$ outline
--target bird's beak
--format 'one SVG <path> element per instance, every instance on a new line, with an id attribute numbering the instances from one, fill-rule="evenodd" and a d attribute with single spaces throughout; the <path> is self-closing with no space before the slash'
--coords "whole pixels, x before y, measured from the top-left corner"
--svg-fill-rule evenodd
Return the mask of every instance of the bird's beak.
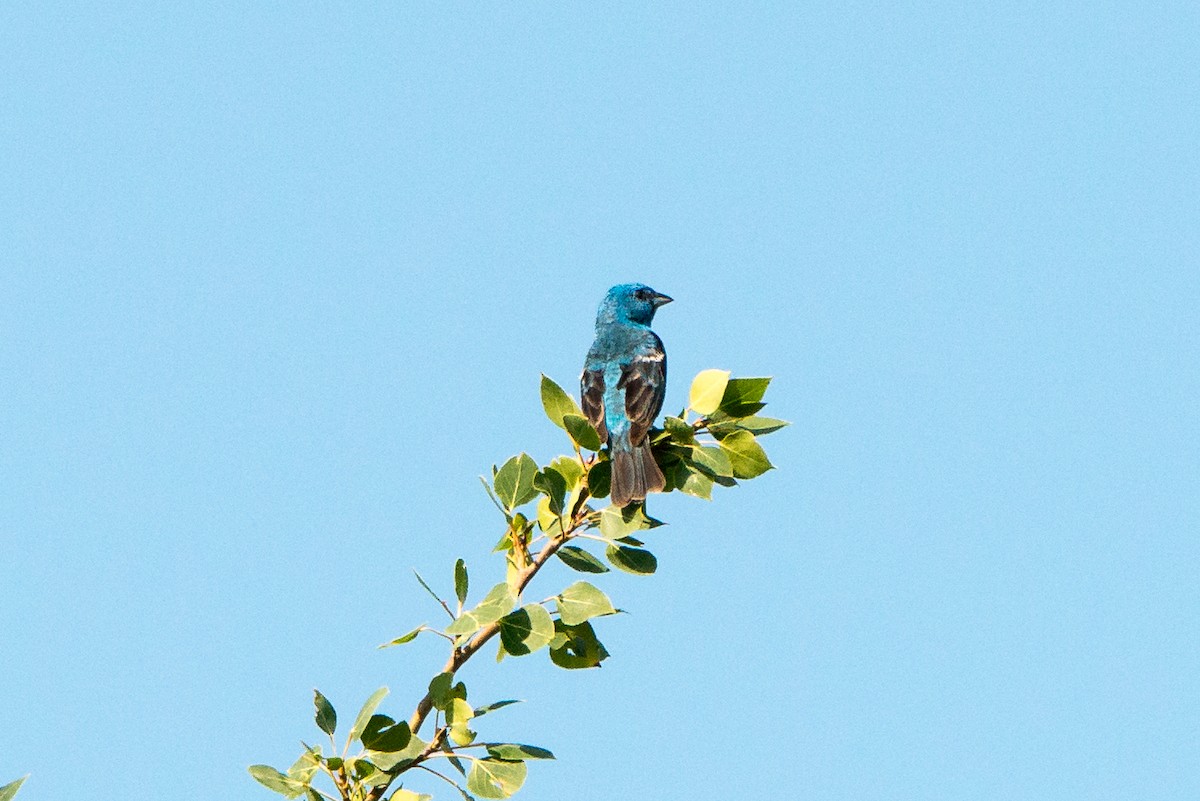
<path id="1" fill-rule="evenodd" d="M 653 306 L 657 308 L 672 302 L 673 298 L 660 293 L 656 293 L 652 301 Z"/>

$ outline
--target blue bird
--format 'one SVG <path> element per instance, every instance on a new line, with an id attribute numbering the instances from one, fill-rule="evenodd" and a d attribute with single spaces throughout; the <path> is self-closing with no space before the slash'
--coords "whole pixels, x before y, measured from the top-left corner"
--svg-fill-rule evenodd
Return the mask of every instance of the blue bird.
<path id="1" fill-rule="evenodd" d="M 623 507 L 665 487 L 665 479 L 653 456 L 647 434 L 663 405 L 666 380 L 666 358 L 662 341 L 649 327 L 656 310 L 673 299 L 642 284 L 622 284 L 611 288 L 599 306 L 596 322 L 596 338 L 587 355 L 581 381 L 582 411 L 608 446 L 612 466 L 611 499 L 614 506 Z"/>

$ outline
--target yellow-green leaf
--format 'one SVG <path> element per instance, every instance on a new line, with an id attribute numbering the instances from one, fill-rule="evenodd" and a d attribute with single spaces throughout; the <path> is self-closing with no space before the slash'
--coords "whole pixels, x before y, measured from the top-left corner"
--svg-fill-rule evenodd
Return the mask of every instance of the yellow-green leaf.
<path id="1" fill-rule="evenodd" d="M 556 599 L 559 615 L 563 623 L 570 625 L 576 625 L 598 616 L 613 614 L 616 612 L 607 595 L 588 582 L 581 581 L 573 584 L 564 590 Z"/>
<path id="2" fill-rule="evenodd" d="M 304 784 L 310 783 L 313 776 L 317 771 L 320 765 L 320 758 L 317 752 L 306 750 L 287 771 L 287 777 L 294 779 Z"/>
<path id="3" fill-rule="evenodd" d="M 0 801 L 10 801 L 15 795 L 28 776 L 26 776 L 0 787 Z"/>
<path id="4" fill-rule="evenodd" d="M 289 798 L 295 798 L 304 792 L 305 784 L 287 776 L 270 766 L 258 764 L 250 766 L 248 770 L 252 777 L 262 785 Z M 0 789 L 5 791 L 12 787 L 12 793 L 7 797 L 11 799 L 20 783 L 16 782 Z"/>
<path id="5" fill-rule="evenodd" d="M 479 604 L 471 610 L 466 611 L 445 630 L 447 634 L 456 635 L 471 634 L 484 626 L 494 623 L 510 611 L 515 601 L 514 596 L 506 582 L 494 586 Z"/>
<path id="6" fill-rule="evenodd" d="M 563 419 L 566 415 L 570 414 L 582 417 L 582 411 L 573 398 L 556 383 L 546 376 L 542 374 L 540 390 L 542 403 L 547 416 L 555 425 L 565 429 Z"/>
<path id="7" fill-rule="evenodd" d="M 728 455 L 718 447 L 697 445 L 690 448 L 689 455 L 694 463 L 712 475 L 728 477 L 733 476 L 733 469 Z"/>
<path id="8" fill-rule="evenodd" d="M 537 492 L 534 486 L 534 478 L 538 470 L 536 462 L 526 454 L 522 453 L 507 460 L 498 470 L 493 481 L 495 493 L 506 510 L 510 511 L 534 498 Z"/>
<path id="9" fill-rule="evenodd" d="M 580 448 L 592 451 L 599 451 L 602 445 L 598 432 L 582 415 L 569 414 L 563 417 L 564 425 L 572 439 Z"/>
<path id="10" fill-rule="evenodd" d="M 698 373 L 692 383 L 689 394 L 689 407 L 700 415 L 709 415 L 716 411 L 719 407 L 731 374 L 729 370 L 709 369 Z"/>
<path id="11" fill-rule="evenodd" d="M 397 789 L 390 797 L 390 801 L 432 801 L 433 796 L 428 794 L 419 794 L 413 791 L 405 789 Z"/>
<path id="12" fill-rule="evenodd" d="M 757 442 L 754 435 L 748 431 L 738 430 L 720 440 L 720 447 L 727 455 L 732 467 L 733 475 L 737 478 L 754 478 L 773 468 L 763 449 Z"/>
<path id="13" fill-rule="evenodd" d="M 530 604 L 505 616 L 499 621 L 501 641 L 505 652 L 515 656 L 527 655 L 547 645 L 554 636 L 553 621 L 545 608 L 539 604 Z"/>
<path id="14" fill-rule="evenodd" d="M 407 746 L 398 751 L 390 752 L 377 751 L 368 749 L 365 754 L 375 766 L 382 770 L 387 771 L 391 770 L 397 765 L 415 758 L 424 751 L 428 744 L 415 735 L 410 735 Z M 407 728 L 407 722 L 402 724 Z"/>
<path id="15" fill-rule="evenodd" d="M 387 686 L 380 688 L 371 695 L 364 704 L 354 722 L 348 735 L 348 740 L 352 742 L 359 737 L 362 732 L 383 699 L 389 692 Z"/>
<path id="16" fill-rule="evenodd" d="M 527 775 L 527 767 L 523 761 L 509 761 L 490 759 L 480 759 L 474 761 L 467 778 L 467 790 L 480 797 L 491 799 L 502 799 L 510 797 L 522 786 Z"/>
<path id="17" fill-rule="evenodd" d="M 587 622 L 577 625 L 567 625 L 560 620 L 555 622 L 556 635 L 550 646 L 551 661 L 556 665 L 565 669 L 584 669 L 599 666 L 601 662 L 609 656 L 603 644 L 599 642 L 591 625 Z"/>
<path id="18" fill-rule="evenodd" d="M 397 646 L 410 642 L 416 638 L 427 626 L 422 625 L 411 631 L 387 643 L 377 646 L 381 649 Z"/>

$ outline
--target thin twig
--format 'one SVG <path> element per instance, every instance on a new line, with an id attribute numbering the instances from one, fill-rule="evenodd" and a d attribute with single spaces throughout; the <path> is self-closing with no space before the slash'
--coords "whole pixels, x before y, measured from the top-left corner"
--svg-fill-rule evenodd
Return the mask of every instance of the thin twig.
<path id="1" fill-rule="evenodd" d="M 350 797 L 350 790 L 346 778 L 344 768 L 339 768 L 329 773 L 337 790 L 345 801 L 349 801 Z"/>
<path id="2" fill-rule="evenodd" d="M 432 758 L 465 759 L 476 761 L 482 758 L 462 753 L 456 750 L 450 751 L 440 751 L 434 752 L 428 755 L 427 759 Z M 470 746 L 460 746 L 460 748 Z"/>
<path id="3" fill-rule="evenodd" d="M 331 795 L 325 792 L 319 788 L 309 785 L 308 788 L 309 789 L 330 801 L 336 801 L 336 799 Z"/>

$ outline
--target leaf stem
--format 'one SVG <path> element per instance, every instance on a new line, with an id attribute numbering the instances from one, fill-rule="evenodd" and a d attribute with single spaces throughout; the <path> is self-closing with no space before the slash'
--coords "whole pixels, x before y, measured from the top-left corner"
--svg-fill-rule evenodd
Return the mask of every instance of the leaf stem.
<path id="1" fill-rule="evenodd" d="M 456 788 L 464 797 L 468 797 L 463 788 L 450 778 L 439 772 L 422 765 L 413 765 L 416 767 L 427 772 L 431 773 Z M 376 794 L 377 787 L 371 791 L 367 798 L 377 798 L 382 796 L 382 793 Z"/>

